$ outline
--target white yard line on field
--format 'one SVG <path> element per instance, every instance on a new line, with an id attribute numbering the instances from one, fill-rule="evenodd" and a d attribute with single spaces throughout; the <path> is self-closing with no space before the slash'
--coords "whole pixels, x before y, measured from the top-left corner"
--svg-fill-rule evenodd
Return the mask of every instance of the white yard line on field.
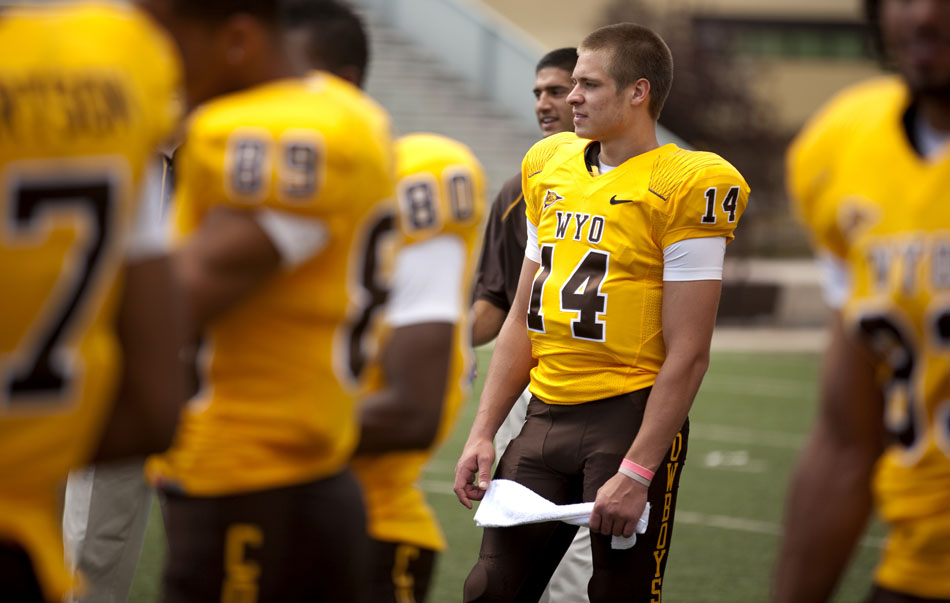
<path id="1" fill-rule="evenodd" d="M 677 510 L 675 516 L 675 523 L 765 535 L 778 536 L 781 532 L 781 525 L 773 522 L 721 515 L 702 513 L 684 510 Z M 430 480 L 420 481 L 420 486 L 426 493 L 453 496 L 452 482 Z M 859 543 L 863 546 L 873 548 L 883 548 L 885 542 L 883 538 L 865 536 Z"/>
<path id="2" fill-rule="evenodd" d="M 817 384 L 807 381 L 749 376 L 734 376 L 718 373 L 707 376 L 704 380 L 698 395 L 709 394 L 722 394 L 774 398 L 786 400 L 813 400 L 817 393 Z"/>
<path id="3" fill-rule="evenodd" d="M 740 444 L 782 448 L 797 450 L 801 447 L 805 436 L 786 432 L 752 429 L 716 424 L 710 424 L 691 422 L 690 427 L 690 439 L 694 439 L 733 444 Z"/>

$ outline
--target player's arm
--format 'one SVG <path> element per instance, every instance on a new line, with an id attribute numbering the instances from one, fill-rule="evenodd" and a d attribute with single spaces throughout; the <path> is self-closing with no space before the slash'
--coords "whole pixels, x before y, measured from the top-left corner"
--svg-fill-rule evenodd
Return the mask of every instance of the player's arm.
<path id="1" fill-rule="evenodd" d="M 473 320 L 472 331 L 472 341 L 474 346 L 484 345 L 498 336 L 507 315 L 507 297 L 505 289 L 505 268 L 506 233 L 502 222 L 507 197 L 503 188 L 496 197 L 489 214 L 475 284 L 475 300 L 472 307 Z"/>
<path id="2" fill-rule="evenodd" d="M 214 207 L 208 211 L 196 232 L 173 256 L 175 273 L 185 292 L 192 322 L 191 327 L 195 332 L 253 291 L 278 269 L 282 257 L 274 243 L 257 218 L 257 212 L 239 210 L 223 207 Z"/>
<path id="3" fill-rule="evenodd" d="M 825 358 L 819 412 L 790 484 L 786 505 L 783 536 L 774 578 L 772 598 L 776 603 L 809 601 L 824 601 L 829 599 L 866 525 L 872 509 L 871 479 L 875 463 L 883 451 L 883 399 L 874 377 L 874 366 L 867 350 L 848 334 L 839 313 L 835 311 L 831 323 L 829 348 Z"/>
<path id="4" fill-rule="evenodd" d="M 721 289 L 721 280 L 699 280 L 695 281 L 665 281 L 663 286 L 662 329 L 667 353 L 648 398 L 641 427 L 625 457 L 653 472 L 659 467 L 676 435 L 684 423 L 709 363 L 709 350 Z M 618 472 L 598 490 L 590 524 L 593 531 L 607 534 L 631 536 L 647 500 L 648 487 Z"/>
<path id="5" fill-rule="evenodd" d="M 397 450 L 426 449 L 434 443 L 440 423 L 447 390 L 456 326 L 461 317 L 463 281 L 466 258 L 465 243 L 455 236 L 443 235 L 404 247 L 397 257 L 392 289 L 387 310 L 386 321 L 392 328 L 381 355 L 381 364 L 386 386 L 363 401 L 361 405 L 361 433 L 357 453 L 382 453 Z"/>
<path id="6" fill-rule="evenodd" d="M 495 346 L 476 416 L 456 468 L 454 490 L 461 503 L 471 509 L 471 500 L 481 500 L 488 485 L 494 455 L 493 438 L 518 397 L 529 383 L 531 370 L 537 362 L 532 356 L 531 344 L 527 331 L 526 317 L 533 279 L 539 268 L 539 263 L 526 257 L 523 264 L 517 291 L 512 308 L 503 324 Z"/>
<path id="7" fill-rule="evenodd" d="M 504 323 L 507 315 L 503 309 L 484 299 L 476 299 L 472 307 L 473 317 L 472 341 L 474 346 L 484 345 L 494 339 L 499 334 Z"/>
<path id="8" fill-rule="evenodd" d="M 123 369 L 117 398 L 93 458 L 93 462 L 103 462 L 163 451 L 170 445 L 181 407 L 186 397 L 186 370 L 178 357 L 184 341 L 184 305 L 180 290 L 174 286 L 170 261 L 165 252 L 165 243 L 161 220 L 161 180 L 157 173 L 150 172 L 151 177 L 143 187 L 145 192 L 123 279 L 124 285 L 117 315 L 117 332 L 123 355 Z"/>

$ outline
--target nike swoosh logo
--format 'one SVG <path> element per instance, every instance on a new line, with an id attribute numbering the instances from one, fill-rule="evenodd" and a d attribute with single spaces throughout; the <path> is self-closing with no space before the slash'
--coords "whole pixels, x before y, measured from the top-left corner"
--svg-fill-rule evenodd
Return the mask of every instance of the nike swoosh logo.
<path id="1" fill-rule="evenodd" d="M 632 203 L 633 201 L 634 200 L 624 199 L 617 199 L 615 195 L 611 197 L 610 202 L 611 205 L 614 205 L 626 203 Z"/>

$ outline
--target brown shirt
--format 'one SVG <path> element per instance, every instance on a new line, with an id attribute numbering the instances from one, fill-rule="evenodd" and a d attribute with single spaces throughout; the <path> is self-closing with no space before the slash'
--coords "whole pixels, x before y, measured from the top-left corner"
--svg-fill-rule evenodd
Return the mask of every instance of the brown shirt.
<path id="1" fill-rule="evenodd" d="M 526 229 L 525 204 L 521 188 L 521 174 L 519 173 L 506 182 L 493 202 L 487 224 L 481 257 L 478 267 L 473 298 L 486 300 L 506 312 L 510 309 L 514 299 L 524 258 L 527 234 Z"/>

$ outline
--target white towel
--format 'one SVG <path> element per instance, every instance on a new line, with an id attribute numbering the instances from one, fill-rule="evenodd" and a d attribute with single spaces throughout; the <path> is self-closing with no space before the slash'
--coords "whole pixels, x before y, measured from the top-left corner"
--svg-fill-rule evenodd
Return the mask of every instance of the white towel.
<path id="1" fill-rule="evenodd" d="M 491 481 L 474 517 L 476 524 L 481 527 L 504 527 L 548 521 L 563 521 L 574 525 L 589 526 L 590 516 L 594 506 L 594 502 L 565 505 L 556 505 L 521 484 L 510 480 L 498 479 Z M 645 533 L 649 519 L 650 505 L 648 501 L 631 537 L 613 536 L 611 545 L 613 549 L 630 549 L 636 542 L 636 535 Z"/>

